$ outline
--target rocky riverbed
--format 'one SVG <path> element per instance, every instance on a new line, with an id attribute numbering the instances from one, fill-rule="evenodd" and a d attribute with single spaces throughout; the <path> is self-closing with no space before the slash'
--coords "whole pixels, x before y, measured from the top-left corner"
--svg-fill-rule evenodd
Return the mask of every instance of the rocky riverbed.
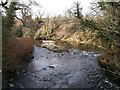
<path id="1" fill-rule="evenodd" d="M 107 90 L 107 89 L 114 88 L 115 90 L 119 90 L 119 87 L 117 86 L 107 79 L 107 77 L 102 73 L 101 69 L 98 64 L 97 60 L 97 56 L 101 55 L 99 51 L 90 51 L 82 50 L 79 48 L 66 48 L 68 49 L 61 52 L 57 52 L 53 50 L 51 50 L 47 47 L 41 47 L 34 45 L 34 57 L 28 65 L 27 65 L 21 70 L 17 72 L 17 76 L 13 78 L 10 79 L 6 87 L 15 88 L 103 88 Z"/>

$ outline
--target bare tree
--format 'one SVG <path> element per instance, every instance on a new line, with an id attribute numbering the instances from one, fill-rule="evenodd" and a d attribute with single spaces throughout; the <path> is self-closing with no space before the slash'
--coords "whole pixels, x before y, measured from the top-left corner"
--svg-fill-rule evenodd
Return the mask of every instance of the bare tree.
<path id="1" fill-rule="evenodd" d="M 1 4 L 0 5 L 6 9 L 8 9 L 7 4 L 8 4 L 8 0 L 7 0 L 4 2 L 1 0 Z"/>

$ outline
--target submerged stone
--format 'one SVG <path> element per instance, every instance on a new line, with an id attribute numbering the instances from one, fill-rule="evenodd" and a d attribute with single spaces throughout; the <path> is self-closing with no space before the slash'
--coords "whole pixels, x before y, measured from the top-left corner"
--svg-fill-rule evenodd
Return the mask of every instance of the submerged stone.
<path id="1" fill-rule="evenodd" d="M 55 67 L 50 65 L 49 68 L 53 68 Z"/>

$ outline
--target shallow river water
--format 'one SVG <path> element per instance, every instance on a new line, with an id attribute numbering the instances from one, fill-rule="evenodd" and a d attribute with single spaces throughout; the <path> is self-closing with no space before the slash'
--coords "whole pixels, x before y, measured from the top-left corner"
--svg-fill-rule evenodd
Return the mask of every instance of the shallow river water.
<path id="1" fill-rule="evenodd" d="M 100 52 L 96 50 L 97 51 L 88 51 L 79 49 L 74 47 L 68 48 L 65 51 L 61 52 L 55 52 L 51 51 L 46 48 L 39 47 L 39 45 L 34 45 L 34 54 L 33 52 L 34 58 L 20 71 L 19 71 L 17 76 L 13 79 L 12 78 L 8 84 L 8 87 L 17 88 L 97 88 L 95 89 L 100 88 L 108 89 L 113 88 L 116 90 L 118 89 L 119 90 L 116 85 L 112 84 L 104 75 L 101 70 L 97 61 L 97 56 L 101 55 L 100 54 Z M 66 47 L 68 47 L 67 45 Z"/>

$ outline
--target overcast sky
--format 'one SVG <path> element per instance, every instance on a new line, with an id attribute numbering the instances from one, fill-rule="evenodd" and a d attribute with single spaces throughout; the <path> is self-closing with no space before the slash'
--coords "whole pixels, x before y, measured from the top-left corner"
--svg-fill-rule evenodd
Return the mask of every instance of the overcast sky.
<path id="1" fill-rule="evenodd" d="M 44 16 L 48 16 L 46 15 L 53 16 L 60 15 L 64 15 L 66 11 L 72 7 L 74 2 L 78 2 L 76 1 L 80 2 L 83 9 L 82 12 L 83 10 L 83 15 L 85 15 L 89 13 L 90 7 L 90 3 L 97 1 L 95 0 L 33 0 L 36 1 L 41 7 L 42 8 L 33 7 L 32 11 L 35 17 L 36 14 L 38 14 L 38 12 L 44 12 L 45 13 Z M 26 3 L 27 3 L 28 0 L 19 0 Z M 16 0 L 11 0 L 14 1 L 18 1 Z M 2 0 L 4 1 L 6 0 Z"/>
<path id="2" fill-rule="evenodd" d="M 63 15 L 67 9 L 72 8 L 70 7 L 74 4 L 72 3 L 77 1 L 80 2 L 83 8 L 83 14 L 85 14 L 89 13 L 90 5 L 91 2 L 95 2 L 95 0 L 34 0 L 40 4 L 42 11 L 44 11 L 46 16 L 48 14 L 51 16 L 62 14 Z M 33 8 L 33 12 L 36 13 L 39 11 L 37 8 Z"/>

